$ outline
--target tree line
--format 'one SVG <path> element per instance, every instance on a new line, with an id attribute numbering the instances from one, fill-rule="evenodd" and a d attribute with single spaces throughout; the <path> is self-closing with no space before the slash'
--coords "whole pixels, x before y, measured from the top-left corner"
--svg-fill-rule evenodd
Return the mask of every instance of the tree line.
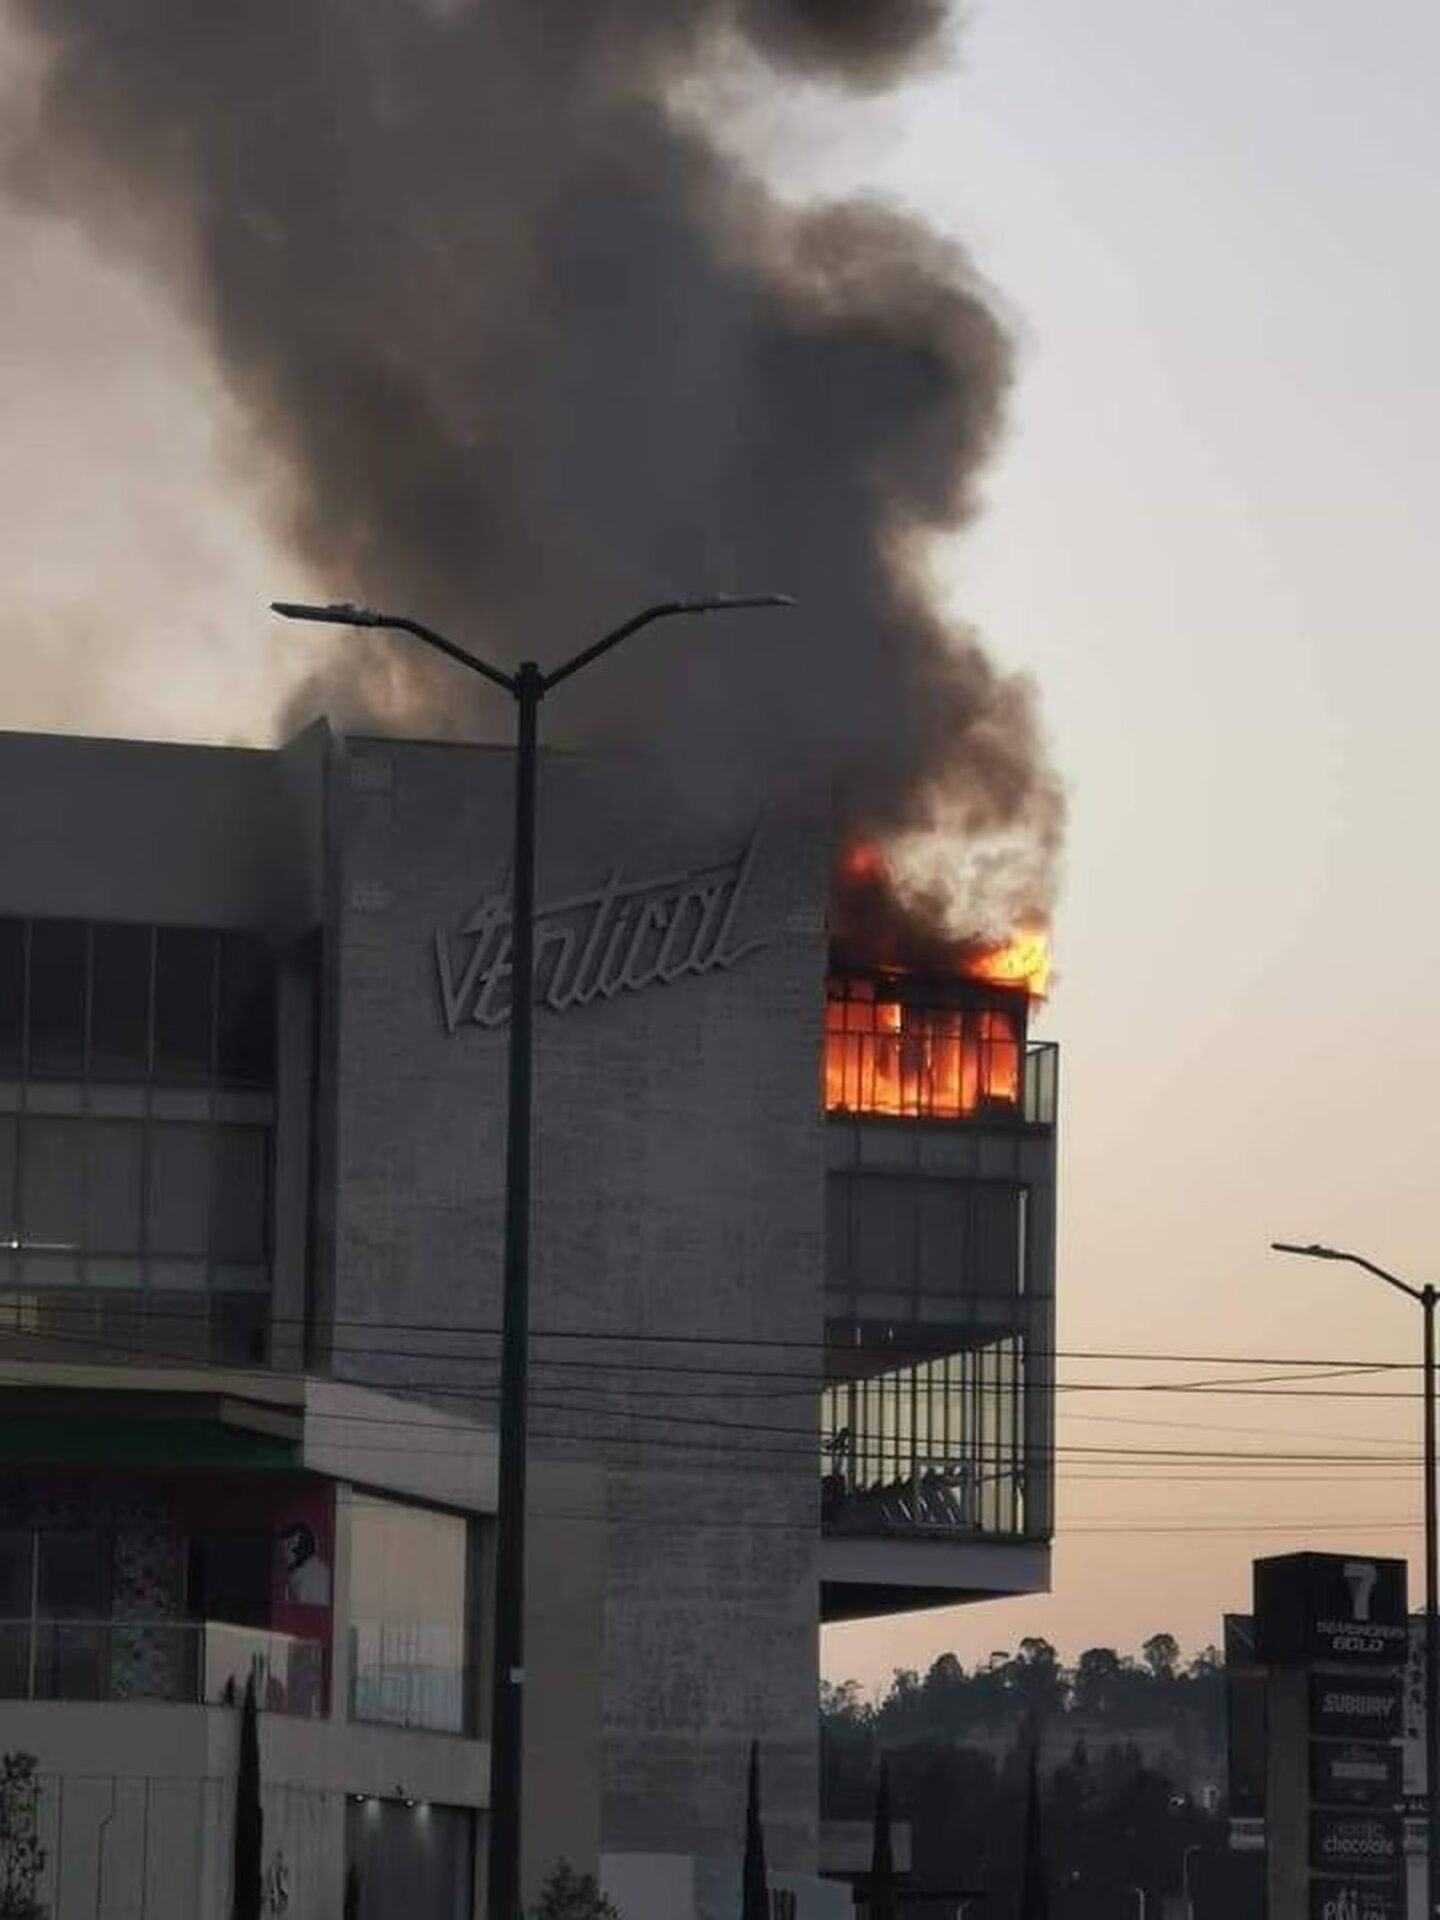
<path id="1" fill-rule="evenodd" d="M 1042 1847 L 1052 1920 L 1097 1920 L 1145 1906 L 1152 1915 L 1188 1884 L 1197 1920 L 1239 1920 L 1248 1904 L 1226 1852 L 1223 1808 L 1205 1782 L 1219 1782 L 1224 1748 L 1224 1685 L 1222 1657 L 1211 1647 L 1184 1661 L 1175 1638 L 1161 1632 L 1146 1640 L 1136 1658 L 1102 1647 L 1089 1649 L 1068 1667 L 1048 1641 L 1034 1637 L 967 1670 L 953 1654 L 942 1655 L 924 1675 L 902 1668 L 879 1698 L 867 1699 L 854 1681 L 821 1686 L 822 1814 L 826 1820 L 868 1821 L 872 1817 L 882 1757 L 887 1767 L 894 1820 L 911 1825 L 913 1883 L 947 1895 L 932 1907 L 906 1902 L 912 1920 L 953 1912 L 955 1893 L 986 1895 L 976 1914 L 1009 1920 L 1019 1901 L 1028 1774 L 1032 1749 L 1040 1754 Z"/>

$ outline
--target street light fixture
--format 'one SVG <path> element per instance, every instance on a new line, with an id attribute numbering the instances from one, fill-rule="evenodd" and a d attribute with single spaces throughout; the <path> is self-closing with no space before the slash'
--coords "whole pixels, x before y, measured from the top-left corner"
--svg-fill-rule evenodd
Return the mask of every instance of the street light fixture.
<path id="1" fill-rule="evenodd" d="M 1315 1243 L 1305 1244 L 1272 1242 L 1275 1251 L 1321 1260 L 1346 1263 L 1364 1269 L 1420 1306 L 1423 1314 L 1424 1498 L 1426 1592 L 1425 1613 L 1425 1715 L 1427 1858 L 1426 1913 L 1436 1920 L 1437 1877 L 1440 1873 L 1440 1620 L 1437 1569 L 1437 1540 L 1440 1536 L 1437 1513 L 1435 1307 L 1440 1294 L 1432 1284 L 1415 1287 L 1361 1255 Z"/>
<path id="2" fill-rule="evenodd" d="M 320 605 L 275 601 L 271 609 L 287 619 L 407 633 L 508 693 L 518 707 L 512 866 L 511 975 L 495 1611 L 492 1662 L 491 1772 L 487 1867 L 487 1912 L 493 1920 L 519 1920 L 524 1659 L 524 1548 L 527 1440 L 531 1112 L 538 709 L 544 694 L 592 664 L 639 629 L 666 618 L 795 605 L 790 596 L 717 594 L 663 602 L 647 607 L 548 673 L 526 659 L 512 673 L 476 656 L 418 620 L 343 602 Z"/>

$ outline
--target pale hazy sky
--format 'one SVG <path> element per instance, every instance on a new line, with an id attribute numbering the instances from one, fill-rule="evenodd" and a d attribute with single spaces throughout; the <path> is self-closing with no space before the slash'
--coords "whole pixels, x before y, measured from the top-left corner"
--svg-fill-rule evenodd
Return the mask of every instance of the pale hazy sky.
<path id="1" fill-rule="evenodd" d="M 986 520 L 948 559 L 956 596 L 1006 658 L 1035 670 L 1072 800 L 1072 827 L 1058 937 L 1062 979 L 1045 1027 L 1063 1046 L 1061 1350 L 1418 1359 L 1420 1314 L 1363 1273 L 1268 1255 L 1272 1236 L 1347 1244 L 1415 1279 L 1440 1278 L 1435 961 L 1440 924 L 1433 839 L 1440 798 L 1435 511 L 1440 494 L 1440 252 L 1438 241 L 1440 14 L 1429 0 L 1164 0 L 976 0 L 963 64 L 874 128 L 868 173 L 954 228 L 1020 315 L 1025 347 L 1010 444 L 995 473 Z M 1251 1555 L 1302 1545 L 1393 1552 L 1418 1550 L 1419 1468 L 1285 1467 L 1304 1483 L 1192 1484 L 1193 1463 L 1156 1460 L 1138 1486 L 1095 1480 L 1066 1456 L 1052 1596 L 829 1634 L 827 1669 L 869 1681 L 953 1646 L 966 1660 L 1040 1632 L 1070 1651 L 1171 1629 L 1191 1648 L 1218 1637 L 1220 1611 L 1247 1605 Z M 1061 1445 L 1344 1451 L 1417 1454 L 1420 1416 L 1414 1403 L 1062 1393 Z M 1215 1379 L 1223 1368 L 1122 1367 L 1061 1359 L 1061 1381 Z M 1230 1532 L 1122 1531 L 1126 1525 L 1223 1525 Z M 1416 1375 L 1338 1384 L 1413 1390 Z"/>
<path id="2" fill-rule="evenodd" d="M 1013 315 L 1023 343 L 1010 444 L 993 472 L 986 520 L 940 562 L 957 608 L 1039 681 L 1074 815 L 1058 934 L 1062 979 L 1044 1028 L 1064 1045 L 1061 1352 L 1410 1359 L 1419 1317 L 1366 1277 L 1267 1255 L 1275 1233 L 1352 1244 L 1417 1279 L 1440 1269 L 1432 1114 L 1440 1052 L 1431 976 L 1440 922 L 1430 841 L 1440 784 L 1431 739 L 1440 684 L 1429 521 L 1440 493 L 1440 294 L 1434 187 L 1440 172 L 1440 14 L 1429 0 L 974 0 L 960 63 L 899 99 L 861 108 L 785 89 L 782 106 L 733 118 L 731 136 L 768 144 L 791 185 L 861 185 L 907 200 L 965 241 Z M 123 259 L 101 264 L 69 228 L 0 211 L 0 405 L 7 606 L 0 674 L 5 723 L 228 738 L 265 735 L 277 676 L 315 642 L 256 614 L 273 592 L 314 587 L 266 539 L 257 502 L 274 483 L 206 356 Z M 827 1668 L 870 1681 L 954 1647 L 966 1661 L 1040 1632 L 1070 1653 L 1096 1640 L 1128 1647 L 1163 1627 L 1192 1648 L 1218 1637 L 1220 1611 L 1246 1604 L 1251 1553 L 1310 1543 L 1389 1552 L 1418 1545 L 1418 1467 L 1298 1467 L 1199 1484 L 1194 1463 L 1157 1457 L 1121 1483 L 1065 1454 L 1053 1595 L 831 1632 Z M 1061 1446 L 1415 1453 L 1419 1413 L 1412 1402 L 1081 1393 L 1079 1383 L 1215 1379 L 1213 1365 L 1129 1366 L 1062 1357 Z M 24 74 L 0 38 L 0 110 L 23 114 Z M 1348 1384 L 1409 1389 L 1412 1375 Z"/>

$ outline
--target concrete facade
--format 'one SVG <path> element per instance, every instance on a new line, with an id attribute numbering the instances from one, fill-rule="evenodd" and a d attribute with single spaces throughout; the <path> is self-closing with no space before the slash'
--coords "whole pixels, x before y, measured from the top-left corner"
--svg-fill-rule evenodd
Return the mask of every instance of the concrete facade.
<path id="1" fill-rule="evenodd" d="M 1054 1244 L 1054 1108 L 1032 1112 L 1031 1089 L 949 1118 L 823 1112 L 820 1065 L 827 1024 L 829 809 L 796 803 L 725 822 L 676 810 L 641 763 L 546 754 L 541 778 L 526 1737 L 526 1885 L 533 1893 L 561 1856 L 629 1887 L 636 1920 L 672 1881 L 703 1920 L 728 1914 L 751 1740 L 761 1743 L 768 1858 L 794 1892 L 817 1867 L 818 1621 L 1045 1587 L 1049 1576 Z M 349 1721 L 348 1532 L 359 1503 L 391 1496 L 468 1520 L 478 1592 L 492 1583 L 502 1245 L 511 756 L 497 749 L 332 736 L 318 726 L 277 752 L 0 735 L 0 936 L 24 924 L 18 989 L 0 968 L 0 1049 L 7 991 L 33 996 L 34 926 L 84 923 L 89 983 L 76 1069 L 0 1064 L 0 1142 L 40 1125 L 113 1120 L 145 1137 L 190 1125 L 222 1133 L 240 1108 L 267 1131 L 266 1288 L 253 1374 L 239 1373 L 218 1302 L 185 1353 L 167 1352 L 171 1255 L 140 1234 L 125 1263 L 84 1244 L 45 1292 L 19 1215 L 0 1251 L 0 1399 L 182 1403 L 217 1432 L 261 1418 L 293 1466 L 335 1489 L 335 1586 L 330 1715 L 321 1722 L 266 1718 L 266 1804 L 291 1872 L 291 1916 L 329 1915 L 356 1842 L 356 1797 L 400 1820 L 411 1797 L 484 1827 L 486 1742 Z M 235 1716 L 215 1707 L 25 1700 L 3 1706 L 52 1783 L 46 1818 L 66 1825 L 56 1917 L 221 1911 Z M 238 1097 L 214 1063 L 204 1087 L 165 1080 L 154 1035 L 145 1071 L 119 1090 L 91 1067 L 100 932 L 150 928 L 150 1017 L 157 1018 L 161 941 L 174 929 L 213 933 L 217 981 L 233 934 L 259 943 L 274 971 L 273 1072 Z M 833 1525 L 822 1509 L 821 1395 L 865 1387 L 869 1471 Z M 882 1410 L 918 1393 L 916 1369 L 954 1361 L 941 1390 L 964 1416 L 953 1463 Z M 915 1267 L 944 1269 L 902 1296 L 876 1209 L 940 1195 Z M 954 1200 L 978 1220 L 997 1195 L 1015 1234 L 998 1253 L 947 1241 Z M 486 1727 L 488 1600 L 471 1650 L 474 1729 Z M 871 1221 L 839 1261 L 835 1200 Z M 214 1288 L 227 1271 L 212 1249 L 196 1268 Z M 981 1495 L 972 1515 L 954 1492 L 968 1474 Z M 989 1019 L 1024 1024 L 1014 992 Z M 824 1889 L 794 1910 L 824 1912 Z"/>
<path id="2" fill-rule="evenodd" d="M 815 1460 L 804 1441 L 805 1394 L 777 1400 L 766 1373 L 793 1376 L 798 1351 L 819 1377 L 824 1132 L 815 1097 L 815 1045 L 824 975 L 825 836 L 820 821 L 752 822 L 708 832 L 658 815 L 610 763 L 557 755 L 543 764 L 538 895 L 542 907 L 604 886 L 728 868 L 755 849 L 732 937 L 737 963 L 537 1017 L 532 1426 L 536 1451 L 604 1461 L 608 1518 L 604 1610 L 604 1828 L 607 1846 L 720 1852 L 741 1828 L 747 1744 L 761 1738 L 768 1766 L 767 1820 L 778 1864 L 814 1867 L 816 1806 Z M 457 981 L 476 948 L 464 926 L 508 875 L 511 761 L 504 753 L 354 739 L 338 762 L 332 813 L 340 863 L 334 1305 L 336 1372 L 380 1364 L 345 1353 L 346 1329 L 387 1320 L 407 1327 L 405 1358 L 381 1366 L 443 1392 L 494 1390 L 502 1246 L 505 1027 L 446 1021 L 437 940 Z M 778 1421 L 796 1438 L 762 1457 L 746 1427 Z M 469 1369 L 452 1359 L 456 1329 L 481 1357 Z M 589 927 L 583 912 L 568 922 L 578 942 Z"/>

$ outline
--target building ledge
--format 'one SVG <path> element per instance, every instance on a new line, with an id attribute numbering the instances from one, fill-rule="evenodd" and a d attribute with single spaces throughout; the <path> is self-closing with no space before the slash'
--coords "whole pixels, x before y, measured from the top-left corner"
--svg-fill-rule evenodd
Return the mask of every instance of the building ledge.
<path id="1" fill-rule="evenodd" d="M 37 1757 L 43 1774 L 163 1780 L 233 1778 L 240 1717 L 237 1709 L 205 1705 L 122 1702 L 5 1701 L 6 1737 Z M 263 1764 L 266 1785 L 345 1793 L 380 1799 L 408 1798 L 484 1809 L 489 1801 L 490 1746 L 487 1741 L 451 1734 L 332 1719 L 301 1719 L 266 1713 L 260 1717 Z"/>
<path id="2" fill-rule="evenodd" d="M 327 1379 L 253 1369 L 76 1364 L 0 1359 L 0 1460 L 55 1466 L 216 1467 L 305 1471 L 478 1512 L 494 1512 L 496 1503 L 497 1437 L 494 1428 L 423 1402 Z"/>
<path id="3" fill-rule="evenodd" d="M 992 1538 L 967 1540 L 823 1537 L 819 1555 L 822 1623 L 875 1617 L 984 1600 L 1049 1592 L 1051 1576 L 1051 1550 L 1048 1542 Z"/>

